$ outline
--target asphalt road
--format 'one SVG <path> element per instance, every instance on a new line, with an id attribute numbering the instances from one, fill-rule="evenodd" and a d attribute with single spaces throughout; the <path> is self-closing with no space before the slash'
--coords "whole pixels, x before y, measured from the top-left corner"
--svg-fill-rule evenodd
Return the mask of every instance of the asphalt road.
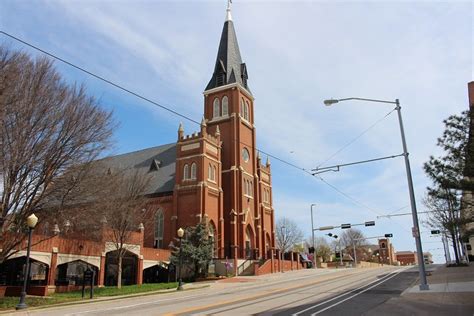
<path id="1" fill-rule="evenodd" d="M 389 267 L 367 269 L 311 270 L 302 270 L 258 277 L 239 278 L 242 283 L 216 283 L 207 288 L 193 290 L 99 302 L 34 310 L 29 310 L 27 315 L 46 315 L 50 316 L 61 315 L 141 315 L 264 315 L 312 315 L 317 313 L 335 315 L 359 315 L 393 296 L 397 296 L 416 279 L 416 273 L 405 268 Z"/>
<path id="2" fill-rule="evenodd" d="M 382 304 L 393 297 L 397 297 L 417 280 L 418 272 L 411 269 L 409 270 L 396 271 L 384 275 L 380 275 L 377 279 L 339 294 L 339 293 L 323 300 L 318 300 L 314 302 L 296 307 L 279 311 L 274 311 L 273 315 L 292 315 L 296 316 L 311 315 L 368 315 L 372 309 Z"/>

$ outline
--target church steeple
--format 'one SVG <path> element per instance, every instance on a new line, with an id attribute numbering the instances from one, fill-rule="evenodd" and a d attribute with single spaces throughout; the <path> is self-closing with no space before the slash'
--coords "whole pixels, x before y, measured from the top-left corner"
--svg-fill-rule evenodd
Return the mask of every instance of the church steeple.
<path id="1" fill-rule="evenodd" d="M 247 83 L 248 76 L 246 66 L 242 61 L 235 31 L 232 19 L 231 12 L 230 2 L 229 0 L 226 12 L 226 21 L 225 21 L 221 37 L 213 75 L 205 90 L 208 90 L 229 84 L 236 83 L 240 84 L 243 87 L 250 93 Z"/>

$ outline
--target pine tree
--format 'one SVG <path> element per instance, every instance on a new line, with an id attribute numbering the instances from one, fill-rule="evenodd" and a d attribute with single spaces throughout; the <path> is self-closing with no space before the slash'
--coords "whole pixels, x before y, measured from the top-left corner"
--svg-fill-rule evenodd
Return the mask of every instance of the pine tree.
<path id="1" fill-rule="evenodd" d="M 212 236 L 210 236 L 208 226 L 203 222 L 202 222 L 195 226 L 186 228 L 184 236 L 181 241 L 182 253 L 181 252 L 183 268 L 184 272 L 184 267 L 188 267 L 192 269 L 193 275 L 194 277 L 205 276 L 207 275 L 207 268 L 213 257 L 214 244 L 214 240 Z M 171 254 L 171 263 L 179 268 L 179 240 L 178 245 Z"/>
<path id="2" fill-rule="evenodd" d="M 472 203 L 469 201 L 462 201 L 463 192 L 469 190 L 473 190 L 473 184 L 468 175 L 474 174 L 474 162 L 471 161 L 474 157 L 470 152 L 474 152 L 472 143 L 469 138 L 471 121 L 469 111 L 465 111 L 458 115 L 453 115 L 444 120 L 445 129 L 442 135 L 437 141 L 437 145 L 443 150 L 444 154 L 438 157 L 430 156 L 429 161 L 424 164 L 424 170 L 427 175 L 433 182 L 432 186 L 427 187 L 427 194 L 424 203 L 432 212 L 429 217 L 428 224 L 434 228 L 444 228 L 448 233 L 453 243 L 453 247 L 455 252 L 456 262 L 459 263 L 459 253 L 458 242 L 460 235 L 460 228 L 469 220 L 460 216 L 462 207 L 467 207 Z"/>

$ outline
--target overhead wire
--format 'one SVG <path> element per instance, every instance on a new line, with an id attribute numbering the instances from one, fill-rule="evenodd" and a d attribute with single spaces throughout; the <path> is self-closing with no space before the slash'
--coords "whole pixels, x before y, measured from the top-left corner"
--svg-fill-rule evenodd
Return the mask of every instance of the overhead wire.
<path id="1" fill-rule="evenodd" d="M 194 119 L 188 116 L 150 99 L 121 85 L 94 73 L 84 68 L 66 60 L 37 46 L 23 40 L 0 29 L 0 33 L 40 52 L 67 65 L 87 74 L 116 88 L 132 95 L 144 101 L 152 104 L 160 108 L 195 124 L 200 125 L 202 124 Z M 318 174 L 316 178 L 317 178 L 335 191 L 343 196 L 354 204 L 360 207 L 365 208 L 376 214 L 381 215 L 379 212 L 357 200 L 328 182 Z M 314 175 L 309 170 L 264 151 L 256 148 L 253 146 L 234 139 L 233 140 L 260 152 L 282 163 L 306 173 L 314 177 Z M 372 128 L 385 118 L 391 114 L 394 110 L 393 110 L 377 121 L 342 148 L 335 153 L 328 159 L 322 163 L 325 163 L 370 130 Z"/>
<path id="2" fill-rule="evenodd" d="M 377 125 L 386 118 L 397 109 L 395 108 L 394 108 L 367 128 L 350 141 L 344 145 L 339 149 L 322 162 L 316 167 L 316 169 L 320 168 L 322 165 L 329 161 L 333 158 L 352 144 L 359 139 L 369 131 Z"/>

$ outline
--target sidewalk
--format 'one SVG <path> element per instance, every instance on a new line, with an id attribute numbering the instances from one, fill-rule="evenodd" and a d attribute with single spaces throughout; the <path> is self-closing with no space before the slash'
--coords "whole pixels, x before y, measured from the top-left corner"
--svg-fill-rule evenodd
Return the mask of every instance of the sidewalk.
<path id="1" fill-rule="evenodd" d="M 369 313 L 369 315 L 379 314 L 381 311 L 385 315 L 468 315 L 474 315 L 474 263 L 467 267 L 449 267 L 442 266 L 428 267 L 429 274 L 427 280 L 430 290 L 419 291 L 419 279 L 409 288 L 402 293 L 400 297 L 390 299 L 382 305 Z"/>

